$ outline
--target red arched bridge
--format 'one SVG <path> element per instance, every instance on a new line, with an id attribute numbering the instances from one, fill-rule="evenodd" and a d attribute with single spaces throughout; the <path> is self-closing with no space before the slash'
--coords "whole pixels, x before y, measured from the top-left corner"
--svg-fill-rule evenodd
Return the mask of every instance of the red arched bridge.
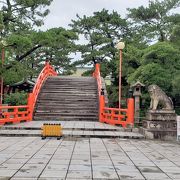
<path id="1" fill-rule="evenodd" d="M 17 106 L 0 106 L 0 109 L 2 113 L 2 117 L 0 117 L 0 124 L 2 125 L 9 122 L 16 123 L 23 121 L 42 120 L 81 120 L 98 121 L 114 125 L 121 125 L 125 127 L 129 125 L 134 126 L 134 99 L 132 98 L 127 99 L 127 108 L 123 109 L 113 108 L 106 107 L 101 75 L 100 74 L 100 64 L 96 64 L 95 70 L 92 77 L 87 77 L 77 78 L 69 76 L 64 77 L 62 76 L 58 76 L 51 65 L 47 61 L 45 66 L 39 75 L 33 90 L 28 97 L 27 105 Z"/>

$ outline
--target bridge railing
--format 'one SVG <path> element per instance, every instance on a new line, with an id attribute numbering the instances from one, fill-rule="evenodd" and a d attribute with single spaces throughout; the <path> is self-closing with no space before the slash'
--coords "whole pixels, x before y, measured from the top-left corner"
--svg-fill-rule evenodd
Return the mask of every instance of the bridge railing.
<path id="1" fill-rule="evenodd" d="M 102 84 L 100 72 L 100 64 L 96 63 L 95 67 L 95 71 L 93 73 L 93 77 L 96 78 L 98 87 L 99 102 L 99 120 L 101 123 L 102 116 L 102 112 L 105 105 L 105 101 L 104 100 L 102 95 L 101 97 L 102 89 Z"/>
<path id="2" fill-rule="evenodd" d="M 39 75 L 35 85 L 33 89 L 33 92 L 29 94 L 28 99 L 28 104 L 30 111 L 30 119 L 34 118 L 33 117 L 34 108 L 36 103 L 37 98 L 41 88 L 45 80 L 50 76 L 57 76 L 57 74 L 54 70 L 53 67 L 48 63 L 50 62 L 46 62 L 45 66 Z"/>
<path id="3" fill-rule="evenodd" d="M 99 98 L 100 99 L 101 92 L 102 88 L 102 82 L 100 72 L 100 64 L 97 63 L 95 66 L 95 71 L 93 73 L 93 77 L 95 77 L 97 81 L 98 86 L 98 90 Z"/>
<path id="4" fill-rule="evenodd" d="M 0 106 L 0 113 L 1 111 L 0 118 L 0 124 L 4 124 L 8 122 L 12 122 L 13 123 L 23 121 L 31 121 L 33 117 L 33 113 L 36 101 L 41 88 L 45 80 L 50 76 L 56 76 L 57 74 L 49 63 L 47 61 L 43 69 L 39 75 L 35 85 L 31 94 L 30 92 L 28 96 L 28 101 L 27 105 L 19 106 Z"/>
<path id="5" fill-rule="evenodd" d="M 29 111 L 29 106 L 25 105 L 23 106 L 0 106 L 0 110 L 2 118 L 1 116 L 0 120 L 0 124 L 4 124 L 10 122 L 16 123 L 17 122 L 24 121 L 28 121 L 30 120 Z"/>
<path id="6" fill-rule="evenodd" d="M 112 108 L 106 107 L 105 106 L 105 102 L 104 91 L 102 87 L 101 77 L 100 72 L 100 64 L 96 64 L 94 73 L 93 74 L 93 78 L 94 76 L 97 80 L 98 89 L 99 99 L 99 121 L 102 122 L 114 125 L 120 125 L 124 127 L 125 127 L 129 126 L 127 125 L 134 126 L 134 99 L 132 98 L 128 98 L 127 101 L 127 109 Z"/>

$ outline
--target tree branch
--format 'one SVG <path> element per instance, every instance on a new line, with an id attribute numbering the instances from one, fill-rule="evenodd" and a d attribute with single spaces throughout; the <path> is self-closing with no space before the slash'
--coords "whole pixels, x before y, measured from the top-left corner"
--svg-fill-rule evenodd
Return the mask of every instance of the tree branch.
<path id="1" fill-rule="evenodd" d="M 33 52 L 37 49 L 41 47 L 42 47 L 42 45 L 38 45 L 32 48 L 32 49 L 28 51 L 24 54 L 20 56 L 16 56 L 16 60 L 18 61 L 22 61 L 22 60 Z"/>
<path id="2" fill-rule="evenodd" d="M 0 3 L 7 5 L 8 4 L 3 1 L 0 1 Z"/>

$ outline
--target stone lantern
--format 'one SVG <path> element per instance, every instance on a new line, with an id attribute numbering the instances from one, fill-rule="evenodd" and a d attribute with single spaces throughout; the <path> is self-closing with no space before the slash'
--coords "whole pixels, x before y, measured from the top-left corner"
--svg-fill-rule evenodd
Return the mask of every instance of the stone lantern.
<path id="1" fill-rule="evenodd" d="M 140 98 L 142 94 L 141 91 L 142 91 L 142 87 L 146 86 L 139 81 L 136 82 L 136 83 L 131 86 L 131 87 L 133 90 L 133 95 L 135 99 L 135 123 L 139 123 L 140 111 Z"/>

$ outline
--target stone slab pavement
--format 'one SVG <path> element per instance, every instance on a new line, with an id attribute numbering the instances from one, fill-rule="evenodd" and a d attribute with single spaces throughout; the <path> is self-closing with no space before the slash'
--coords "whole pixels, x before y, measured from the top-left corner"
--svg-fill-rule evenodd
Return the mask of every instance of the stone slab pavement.
<path id="1" fill-rule="evenodd" d="M 0 179 L 25 180 L 86 180 L 88 179 L 101 180 L 105 179 L 114 180 L 118 179 L 123 180 L 166 180 L 171 179 L 176 180 L 180 180 L 180 146 L 178 143 L 174 143 L 159 141 L 140 140 L 118 139 L 83 138 L 62 138 L 60 141 L 53 138 L 43 140 L 39 137 L 0 137 Z"/>

